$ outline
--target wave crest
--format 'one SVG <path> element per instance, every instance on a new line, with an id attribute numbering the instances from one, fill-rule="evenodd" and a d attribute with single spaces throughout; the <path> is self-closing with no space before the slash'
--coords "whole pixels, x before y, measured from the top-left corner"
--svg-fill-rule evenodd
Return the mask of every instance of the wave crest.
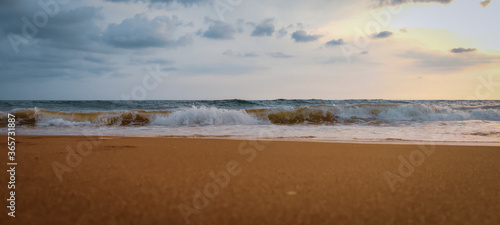
<path id="1" fill-rule="evenodd" d="M 235 110 L 221 109 L 213 107 L 208 108 L 204 106 L 198 107 L 193 106 L 192 108 L 186 108 L 179 111 L 172 112 L 172 113 L 165 117 L 159 117 L 155 119 L 152 123 L 154 125 L 168 125 L 172 126 L 187 125 L 225 125 L 248 124 L 246 125 L 258 124 L 260 123 L 256 118 L 246 113 L 242 110 Z"/>
<path id="2" fill-rule="evenodd" d="M 403 121 L 460 121 L 467 120 L 500 121 L 500 108 L 455 108 L 438 106 L 427 104 L 387 104 L 330 105 L 318 105 L 303 107 L 284 106 L 271 108 L 244 109 L 223 109 L 215 107 L 197 106 L 180 108 L 171 111 L 165 110 L 137 110 L 115 111 L 85 112 L 69 112 L 53 111 L 36 108 L 11 110 L 11 114 L 15 115 L 18 125 L 33 126 L 145 126 L 149 125 L 162 126 L 185 126 L 208 125 L 237 125 L 274 124 L 283 125 L 306 124 L 323 124 L 330 125 L 334 124 L 367 123 L 376 125 L 388 122 Z M 7 112 L 0 112 L 0 126 L 7 126 Z"/>

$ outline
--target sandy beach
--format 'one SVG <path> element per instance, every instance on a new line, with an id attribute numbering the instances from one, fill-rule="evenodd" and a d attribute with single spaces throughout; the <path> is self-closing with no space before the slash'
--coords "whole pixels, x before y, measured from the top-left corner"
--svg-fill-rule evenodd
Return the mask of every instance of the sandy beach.
<path id="1" fill-rule="evenodd" d="M 5 205 L 0 219 L 0 224 L 187 224 L 319 224 L 500 224 L 500 147 L 482 146 L 428 146 L 387 144 L 327 143 L 316 142 L 223 140 L 211 139 L 114 137 L 105 138 L 78 136 L 18 136 L 16 146 L 17 167 L 16 176 L 16 218 L 7 217 Z M 1 173 L 1 197 L 6 200 L 8 173 Z M 2 135 L 0 144 L 5 151 L 7 137 Z M 6 154 L 1 159 L 5 169 L 7 161 Z"/>

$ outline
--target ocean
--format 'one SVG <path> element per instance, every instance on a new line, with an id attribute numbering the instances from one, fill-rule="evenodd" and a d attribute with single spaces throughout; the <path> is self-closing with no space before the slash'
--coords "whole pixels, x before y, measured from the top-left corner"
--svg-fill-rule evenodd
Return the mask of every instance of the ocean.
<path id="1" fill-rule="evenodd" d="M 424 143 L 500 145 L 500 100 L 465 101 L 443 100 L 320 100 L 316 99 L 302 100 L 279 99 L 275 100 L 233 100 L 193 101 L 172 101 L 168 100 L 148 101 L 0 101 L 0 134 L 7 134 L 7 118 L 9 113 L 16 116 L 16 135 L 89 135 L 179 137 L 251 139 L 255 138 L 320 141 L 359 142 Z"/>

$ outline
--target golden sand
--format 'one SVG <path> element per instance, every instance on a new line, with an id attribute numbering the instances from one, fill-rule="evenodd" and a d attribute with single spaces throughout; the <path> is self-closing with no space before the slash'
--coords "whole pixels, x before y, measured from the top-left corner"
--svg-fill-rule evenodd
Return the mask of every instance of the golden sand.
<path id="1" fill-rule="evenodd" d="M 246 224 L 482 224 L 500 224 L 500 147 L 391 145 L 387 144 L 353 144 L 281 141 L 263 142 L 257 141 L 169 138 L 135 138 L 129 137 L 98 139 L 93 137 L 22 136 L 17 138 L 16 199 L 16 218 L 9 218 L 5 206 L 0 219 L 0 224 L 184 224 Z M 6 199 L 8 174 L 4 171 L 1 175 L 1 197 Z M 0 162 L 5 166 L 7 155 L 5 150 Z M 0 146 L 6 146 L 6 136 L 1 136 Z"/>

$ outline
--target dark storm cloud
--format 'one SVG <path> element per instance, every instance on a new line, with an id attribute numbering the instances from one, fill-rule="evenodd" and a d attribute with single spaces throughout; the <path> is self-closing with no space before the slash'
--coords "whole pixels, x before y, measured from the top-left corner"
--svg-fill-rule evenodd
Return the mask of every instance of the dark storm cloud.
<path id="1" fill-rule="evenodd" d="M 96 24 L 103 24 L 103 16 L 101 7 L 84 6 L 78 1 L 68 1 L 65 5 L 56 0 L 33 1 L 29 0 L 2 0 L 0 4 L 0 33 L 4 38 L 0 39 L 0 64 L 2 71 L 0 78 L 9 82 L 37 82 L 50 81 L 55 79 L 72 80 L 86 78 L 94 78 L 111 74 L 131 75 L 126 73 L 116 72 L 123 68 L 123 64 L 142 66 L 148 59 L 144 59 L 140 62 L 131 62 L 116 60 L 124 55 L 124 49 L 138 49 L 152 47 L 173 48 L 190 44 L 191 40 L 189 35 L 176 34 L 179 28 L 186 26 L 192 26 L 192 24 L 184 24 L 175 17 L 158 17 L 149 19 L 141 15 L 126 19 L 118 24 L 113 24 L 103 28 Z M 166 61 L 156 61 L 161 64 L 171 64 Z"/>
<path id="2" fill-rule="evenodd" d="M 107 55 L 113 53 L 112 49 L 102 45 L 100 38 L 102 33 L 96 23 L 103 18 L 101 10 L 95 7 L 79 7 L 73 2 L 62 4 L 57 1 L 4 0 L 0 2 L 0 35 L 7 37 L 0 39 L 0 53 L 2 72 L 0 76 L 11 82 L 22 80 L 36 81 L 51 78 L 71 78 L 100 75 L 116 69 L 109 64 Z"/>
<path id="3" fill-rule="evenodd" d="M 290 36 L 296 41 L 294 42 L 309 42 L 318 40 L 323 35 L 319 35 L 307 34 L 304 30 L 300 30 L 295 32 Z"/>
<path id="4" fill-rule="evenodd" d="M 68 80 L 77 79 L 85 77 L 93 77 L 102 75 L 113 71 L 118 68 L 110 62 L 108 54 L 82 52 L 77 50 L 70 50 L 53 48 L 49 46 L 39 45 L 34 45 L 14 55 L 2 62 L 2 72 L 0 76 L 4 80 L 9 82 L 22 81 L 37 82 L 49 79 L 63 79 Z"/>
<path id="5" fill-rule="evenodd" d="M 157 17 L 151 20 L 150 20 L 143 14 L 138 14 L 131 18 L 125 19 L 119 24 L 113 24 L 109 25 L 103 36 L 104 40 L 110 45 L 121 48 L 140 48 L 157 47 L 174 48 L 188 45 L 192 43 L 192 39 L 188 34 L 179 38 L 174 38 L 174 34 L 178 30 L 177 27 L 185 25 L 175 16 L 171 17 L 165 16 Z"/>
<path id="6" fill-rule="evenodd" d="M 336 40 L 334 39 L 324 44 L 327 46 L 336 46 L 345 44 L 346 43 L 342 40 L 344 39 L 340 39 Z"/>
<path id="7" fill-rule="evenodd" d="M 445 4 L 449 4 L 454 0 L 380 0 L 380 4 L 381 6 L 392 5 L 396 5 L 412 3 L 436 3 Z"/>
<path id="8" fill-rule="evenodd" d="M 219 20 L 213 20 L 206 18 L 205 20 L 210 23 L 210 25 L 206 31 L 202 32 L 199 32 L 203 35 L 201 36 L 212 39 L 219 39 L 223 40 L 234 39 L 234 35 L 236 31 L 231 24 L 226 23 Z"/>
<path id="9" fill-rule="evenodd" d="M 372 38 L 376 39 L 380 39 L 387 38 L 393 35 L 393 33 L 389 31 L 383 31 L 379 33 L 377 33 L 372 35 Z"/>
<path id="10" fill-rule="evenodd" d="M 35 4 L 31 1 L 14 1 L 8 0 L 2 2 L 0 6 L 0 33 L 6 36 L 11 45 L 10 49 L 14 52 L 21 50 L 30 44 L 35 44 L 51 45 L 57 48 L 70 48 L 83 50 L 89 48 L 90 44 L 98 40 L 101 32 L 96 23 L 97 20 L 101 20 L 103 17 L 100 9 L 93 7 L 86 7 L 70 8 L 69 3 L 65 5 L 60 4 L 56 1 L 40 1 L 39 4 Z"/>
<path id="11" fill-rule="evenodd" d="M 274 21 L 274 19 L 266 19 L 255 27 L 254 31 L 252 32 L 251 36 L 272 36 L 275 30 L 275 27 L 273 23 Z"/>
<path id="12" fill-rule="evenodd" d="M 460 48 L 455 48 L 450 50 L 450 52 L 455 53 L 463 53 L 472 52 L 476 51 L 476 48 L 466 48 L 458 47 Z"/>

